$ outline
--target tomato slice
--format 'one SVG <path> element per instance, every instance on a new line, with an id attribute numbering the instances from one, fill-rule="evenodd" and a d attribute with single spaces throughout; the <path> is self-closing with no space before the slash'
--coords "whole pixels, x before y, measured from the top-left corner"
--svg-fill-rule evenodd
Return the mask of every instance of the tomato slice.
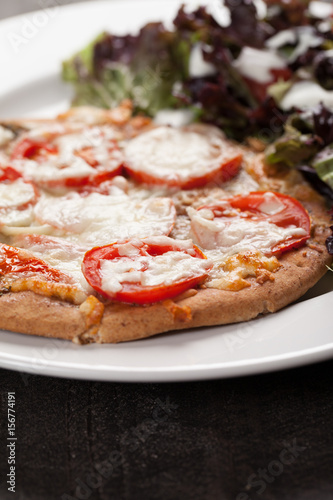
<path id="1" fill-rule="evenodd" d="M 8 182 L 12 182 L 23 176 L 19 172 L 13 168 L 9 166 L 4 166 L 6 167 L 0 167 L 0 182 L 4 182 L 4 183 Z"/>
<path id="2" fill-rule="evenodd" d="M 274 192 L 253 192 L 246 195 L 239 195 L 229 199 L 223 200 L 218 204 L 208 206 L 200 207 L 197 212 L 200 216 L 200 211 L 204 210 L 208 210 L 208 216 L 210 220 L 207 223 L 207 229 L 203 226 L 200 228 L 197 222 L 192 218 L 192 228 L 197 235 L 198 242 L 205 248 L 208 248 L 207 243 L 202 244 L 204 240 L 209 243 L 209 224 L 223 220 L 225 224 L 224 228 L 221 224 L 221 231 L 227 233 L 227 229 L 234 223 L 234 228 L 230 238 L 234 238 L 237 231 L 237 223 L 248 220 L 249 224 L 247 226 L 248 232 L 245 231 L 246 241 L 250 241 L 248 235 L 256 235 L 256 225 L 266 221 L 278 227 L 286 230 L 284 237 L 282 232 L 280 237 L 281 241 L 277 241 L 268 249 L 263 246 L 261 250 L 272 255 L 281 252 L 285 252 L 302 246 L 310 237 L 310 231 L 311 225 L 309 216 L 307 212 L 300 202 L 290 196 Z M 217 234 L 218 228 L 214 227 L 211 233 L 213 235 Z M 266 236 L 268 240 L 270 235 L 270 231 L 268 227 Z M 244 225 L 239 230 L 244 231 Z M 207 213 L 201 212 L 203 214 L 207 217 Z M 265 238 L 265 232 L 262 237 Z"/>
<path id="3" fill-rule="evenodd" d="M 20 173 L 11 167 L 0 167 L 0 217 L 12 210 L 23 210 L 35 204 L 39 195 L 36 187 L 31 182 L 24 180 Z"/>
<path id="4" fill-rule="evenodd" d="M 16 144 L 11 156 L 11 160 L 24 159 L 29 159 L 38 161 L 42 161 L 46 159 L 51 155 L 55 155 L 58 151 L 56 147 L 47 141 L 35 140 L 31 138 L 24 138 Z"/>
<path id="5" fill-rule="evenodd" d="M 207 260 L 204 254 L 190 241 L 177 241 L 167 237 L 153 237 L 140 240 L 136 239 L 128 240 L 101 247 L 94 248 L 86 253 L 83 261 L 82 268 L 85 277 L 90 285 L 100 294 L 108 299 L 123 302 L 143 305 L 153 303 L 172 298 L 203 282 L 212 266 L 211 262 Z"/>
<path id="6" fill-rule="evenodd" d="M 206 125 L 191 125 L 186 127 L 176 128 L 161 126 L 143 133 L 131 140 L 125 148 L 125 171 L 138 182 L 150 185 L 163 185 L 185 189 L 192 189 L 212 183 L 220 183 L 229 180 L 236 175 L 239 171 L 242 160 L 242 154 L 239 149 L 224 137 L 223 133 L 214 127 Z"/>
<path id="7" fill-rule="evenodd" d="M 252 214 L 259 215 L 268 216 L 268 220 L 280 227 L 287 227 L 293 225 L 299 228 L 305 229 L 310 238 L 310 219 L 308 213 L 299 201 L 287 195 L 279 193 L 271 193 L 277 201 L 267 199 L 267 196 L 270 196 L 270 192 L 253 192 L 248 195 L 235 197 L 229 201 L 232 207 L 237 208 L 244 212 L 247 211 Z M 271 204 L 271 213 L 269 213 L 269 204 Z M 280 207 L 276 204 L 280 202 Z M 274 204 L 276 208 L 272 208 Z"/>
<path id="8" fill-rule="evenodd" d="M 11 155 L 11 162 L 23 175 L 30 178 L 38 185 L 45 188 L 81 188 L 88 185 L 97 185 L 121 173 L 123 164 L 122 156 L 117 141 L 113 136 L 112 130 L 95 127 L 73 132 L 49 134 L 48 138 L 44 140 L 27 137 L 18 142 Z M 25 164 L 24 160 L 31 161 Z"/>
<path id="9" fill-rule="evenodd" d="M 0 244 L 0 276 L 5 277 L 9 275 L 13 275 L 17 278 L 33 276 L 38 275 L 48 281 L 60 283 L 58 282 L 71 283 L 71 278 L 63 273 L 52 267 L 42 260 L 35 257 L 31 254 L 23 250 L 9 246 L 10 245 Z"/>

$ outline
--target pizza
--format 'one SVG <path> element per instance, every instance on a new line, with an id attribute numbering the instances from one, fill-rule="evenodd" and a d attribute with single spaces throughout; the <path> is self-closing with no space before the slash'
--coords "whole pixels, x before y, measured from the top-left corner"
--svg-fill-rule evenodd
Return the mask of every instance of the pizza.
<path id="1" fill-rule="evenodd" d="M 331 261 L 325 247 L 330 219 L 324 199 L 310 187 L 297 170 L 268 165 L 254 140 L 251 147 L 228 140 L 221 130 L 211 125 L 194 123 L 178 127 L 158 125 L 145 115 L 133 116 L 131 102 L 126 101 L 110 111 L 82 105 L 50 120 L 17 120 L 0 124 L 0 328 L 21 333 L 71 340 L 77 344 L 119 342 L 139 339 L 161 333 L 196 327 L 241 322 L 281 309 L 299 298 L 322 277 Z"/>

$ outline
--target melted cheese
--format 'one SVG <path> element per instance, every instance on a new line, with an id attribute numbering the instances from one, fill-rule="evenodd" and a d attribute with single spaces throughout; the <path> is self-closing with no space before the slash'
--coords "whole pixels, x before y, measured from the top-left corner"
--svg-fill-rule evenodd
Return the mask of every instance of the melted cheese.
<path id="1" fill-rule="evenodd" d="M 51 225 L 54 229 L 54 235 L 60 235 L 74 242 L 89 246 L 100 246 L 108 244 L 120 239 L 122 240 L 134 237 L 143 237 L 169 233 L 174 223 L 176 215 L 172 201 L 168 198 L 157 198 L 140 201 L 133 200 L 126 196 L 107 196 L 95 193 L 82 197 L 76 193 L 72 193 L 64 197 L 41 199 L 35 207 L 36 218 L 41 223 Z"/>
<path id="2" fill-rule="evenodd" d="M 125 149 L 125 161 L 132 170 L 146 173 L 152 176 L 171 181 L 185 181 L 189 179 L 203 176 L 219 167 L 223 159 L 223 154 L 228 148 L 223 135 L 212 127 L 198 128 L 190 127 L 183 129 L 177 129 L 162 126 L 140 135 L 129 142 Z"/>
<path id="3" fill-rule="evenodd" d="M 169 286 L 175 283 L 195 277 L 204 275 L 211 266 L 210 261 L 194 257 L 182 252 L 176 251 L 170 251 L 154 257 L 150 256 L 136 256 L 135 260 L 125 257 L 121 259 L 112 261 L 105 260 L 101 262 L 102 290 L 114 293 L 121 291 L 122 287 L 122 283 L 135 283 L 145 287 L 159 286 L 160 285 Z"/>
<path id="4" fill-rule="evenodd" d="M 58 154 L 49 154 L 46 160 L 41 163 L 30 159 L 20 159 L 13 162 L 14 167 L 28 178 L 33 180 L 38 184 L 42 185 L 51 181 L 62 181 L 69 178 L 74 178 L 78 179 L 88 177 L 96 173 L 96 169 L 76 153 L 87 148 L 92 148 L 93 153 L 93 157 L 99 165 L 103 166 L 109 171 L 116 169 L 122 160 L 121 152 L 117 150 L 110 152 L 111 141 L 115 136 L 113 129 L 108 127 L 94 127 L 83 129 L 78 133 L 74 133 L 62 135 L 53 140 L 53 144 L 58 148 Z"/>
<path id="5" fill-rule="evenodd" d="M 8 144 L 15 136 L 13 132 L 7 128 L 0 125 L 0 147 L 2 147 Z"/>
<path id="6" fill-rule="evenodd" d="M 13 208 L 20 207 L 27 204 L 32 202 L 35 198 L 36 194 L 33 186 L 29 183 L 25 182 L 21 179 L 17 179 L 16 181 L 9 183 L 0 183 L 0 208 Z"/>
<path id="7" fill-rule="evenodd" d="M 231 255 L 242 252 L 259 250 L 268 255 L 273 247 L 289 238 L 296 236 L 302 236 L 307 233 L 304 229 L 293 226 L 286 228 L 279 227 L 265 220 L 258 220 L 246 218 L 238 216 L 224 217 L 215 217 L 209 209 L 196 211 L 189 207 L 188 212 L 191 219 L 191 227 L 195 242 L 205 249 L 214 249 L 219 248 L 221 252 L 227 255 Z M 235 215 L 231 210 L 230 215 Z"/>
<path id="8" fill-rule="evenodd" d="M 16 181 L 9 183 L 0 183 L 0 225 L 9 226 L 21 226 L 30 225 L 33 219 L 33 207 L 31 206 L 24 207 L 35 201 L 36 193 L 32 185 L 23 181 L 22 179 L 17 179 Z"/>
<path id="9" fill-rule="evenodd" d="M 263 282 L 268 280 L 273 281 L 274 279 L 273 273 L 279 269 L 281 265 L 275 257 L 267 257 L 257 250 L 253 252 L 249 251 L 231 256 L 226 256 L 221 250 L 209 250 L 205 252 L 207 257 L 213 262 L 213 267 L 205 284 L 209 288 L 215 288 L 233 291 L 240 290 L 251 285 L 246 279 L 250 277 L 256 277 L 258 282 Z"/>
<path id="10" fill-rule="evenodd" d="M 61 239 L 52 238 L 40 236 L 34 237 L 21 234 L 13 240 L 14 245 L 28 250 L 36 257 L 46 262 L 52 267 L 72 277 L 75 285 L 80 289 L 89 294 L 93 293 L 93 289 L 89 285 L 82 274 L 81 267 L 86 248 L 66 242 Z"/>
<path id="11" fill-rule="evenodd" d="M 14 234 L 19 234 L 23 228 L 24 231 L 28 227 L 33 223 L 34 217 L 33 207 L 31 206 L 24 210 L 20 210 L 15 208 L 8 210 L 0 210 L 0 230 L 3 234 L 7 235 Z"/>
<path id="12" fill-rule="evenodd" d="M 281 212 L 285 207 L 285 206 L 281 201 L 275 194 L 270 192 L 266 192 L 263 196 L 264 200 L 260 205 L 259 207 L 258 207 L 260 211 L 268 215 L 273 215 Z"/>
<path id="13" fill-rule="evenodd" d="M 259 190 L 259 184 L 255 181 L 251 175 L 246 172 L 243 168 L 236 177 L 227 182 L 223 184 L 223 190 L 227 192 L 229 197 L 229 195 L 246 194 L 255 191 Z"/>

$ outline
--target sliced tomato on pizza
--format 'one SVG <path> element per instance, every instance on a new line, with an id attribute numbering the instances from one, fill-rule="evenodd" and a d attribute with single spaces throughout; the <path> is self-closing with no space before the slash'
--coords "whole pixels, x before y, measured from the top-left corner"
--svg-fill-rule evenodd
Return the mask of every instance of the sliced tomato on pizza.
<path id="1" fill-rule="evenodd" d="M 51 266 L 43 260 L 35 256 L 30 252 L 4 244 L 0 244 L 0 264 L 1 292 L 11 291 L 14 292 L 31 291 L 38 294 L 59 298 L 63 300 L 67 300 L 76 304 L 80 304 L 87 298 L 87 294 L 77 286 L 71 276 Z"/>
<path id="2" fill-rule="evenodd" d="M 51 155 L 57 155 L 58 151 L 57 147 L 49 141 L 40 139 L 36 139 L 28 137 L 26 137 L 19 141 L 16 145 L 13 151 L 11 156 L 11 160 L 18 160 L 27 159 L 34 160 L 40 162 L 44 160 L 48 160 Z"/>
<path id="3" fill-rule="evenodd" d="M 268 256 L 300 247 L 310 238 L 310 219 L 306 210 L 296 199 L 283 194 L 272 192 L 254 192 L 247 195 L 239 195 L 228 199 L 222 200 L 218 204 L 202 207 L 197 210 L 189 209 L 189 215 L 191 219 L 191 227 L 195 242 L 206 249 L 221 249 L 228 254 L 250 250 L 259 250 Z"/>
<path id="4" fill-rule="evenodd" d="M 42 260 L 23 250 L 4 244 L 0 244 L 0 273 L 2 277 L 6 276 L 7 277 L 11 276 L 28 277 L 39 275 L 44 278 L 44 280 L 55 282 L 71 282 L 71 279 L 63 273 L 53 268 Z"/>
<path id="5" fill-rule="evenodd" d="M 24 181 L 21 177 L 11 182 L 0 182 L 0 210 L 5 209 L 15 208 L 21 210 L 25 209 L 29 205 L 35 204 L 38 196 L 38 192 L 32 183 Z"/>
<path id="6" fill-rule="evenodd" d="M 163 185 L 185 189 L 192 189 L 212 183 L 221 183 L 234 177 L 239 171 L 242 159 L 242 154 L 239 147 L 226 140 L 222 132 L 215 128 L 207 125 L 191 125 L 186 127 L 176 128 L 161 126 L 144 133 L 129 141 L 125 148 L 125 169 L 130 176 L 140 183 L 144 183 L 148 185 Z"/>
<path id="7" fill-rule="evenodd" d="M 38 200 L 39 194 L 32 182 L 24 180 L 18 171 L 10 167 L 5 168 L 0 168 L 0 225 L 17 225 L 29 223 L 31 219 L 32 208 Z"/>
<path id="8" fill-rule="evenodd" d="M 27 136 L 21 139 L 16 145 L 12 152 L 10 160 L 12 165 L 26 177 L 32 180 L 41 187 L 50 189 L 61 188 L 80 188 L 86 185 L 97 185 L 121 173 L 123 160 L 114 131 L 111 127 L 86 127 L 81 130 L 61 133 L 51 133 L 45 138 L 39 136 L 35 137 Z"/>
<path id="9" fill-rule="evenodd" d="M 22 177 L 21 173 L 9 166 L 0 167 L 0 182 L 11 182 L 16 180 L 21 177 Z"/>
<path id="10" fill-rule="evenodd" d="M 144 239 L 133 239 L 101 247 L 97 247 L 87 252 L 83 260 L 82 269 L 89 284 L 101 295 L 111 300 L 137 304 L 149 304 L 172 298 L 203 282 L 212 266 L 198 247 L 194 246 L 191 241 L 177 241 L 167 237 L 155 237 Z"/>

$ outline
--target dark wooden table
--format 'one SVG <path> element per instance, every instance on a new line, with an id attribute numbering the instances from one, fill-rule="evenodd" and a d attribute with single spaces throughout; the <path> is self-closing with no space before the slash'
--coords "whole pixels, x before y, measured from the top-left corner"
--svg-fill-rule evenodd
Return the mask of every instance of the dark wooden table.
<path id="1" fill-rule="evenodd" d="M 333 498 L 333 447 L 332 432 L 333 418 L 332 373 L 333 361 L 278 373 L 236 379 L 174 384 L 130 384 L 89 382 L 33 376 L 0 370 L 0 384 L 2 396 L 1 416 L 0 500 L 71 500 L 76 499 L 111 500 L 249 500 L 328 500 Z M 16 493 L 7 492 L 7 396 L 7 392 L 16 392 Z"/>
<path id="2" fill-rule="evenodd" d="M 332 438 L 333 416 L 332 361 L 320 364 L 279 373 L 229 380 L 174 384 L 130 384 L 86 382 L 26 375 L 21 373 L 0 370 L 1 405 L 0 416 L 0 499 L 33 500 L 238 500 L 333 500 L 333 442 Z M 16 493 L 8 492 L 9 454 L 12 441 L 8 439 L 7 414 L 8 392 L 15 392 L 16 427 L 15 458 Z M 3 0 L 0 5 L 0 18 L 37 9 L 42 4 L 37 0 Z M 58 0 L 57 4 L 71 3 L 76 0 Z"/>

